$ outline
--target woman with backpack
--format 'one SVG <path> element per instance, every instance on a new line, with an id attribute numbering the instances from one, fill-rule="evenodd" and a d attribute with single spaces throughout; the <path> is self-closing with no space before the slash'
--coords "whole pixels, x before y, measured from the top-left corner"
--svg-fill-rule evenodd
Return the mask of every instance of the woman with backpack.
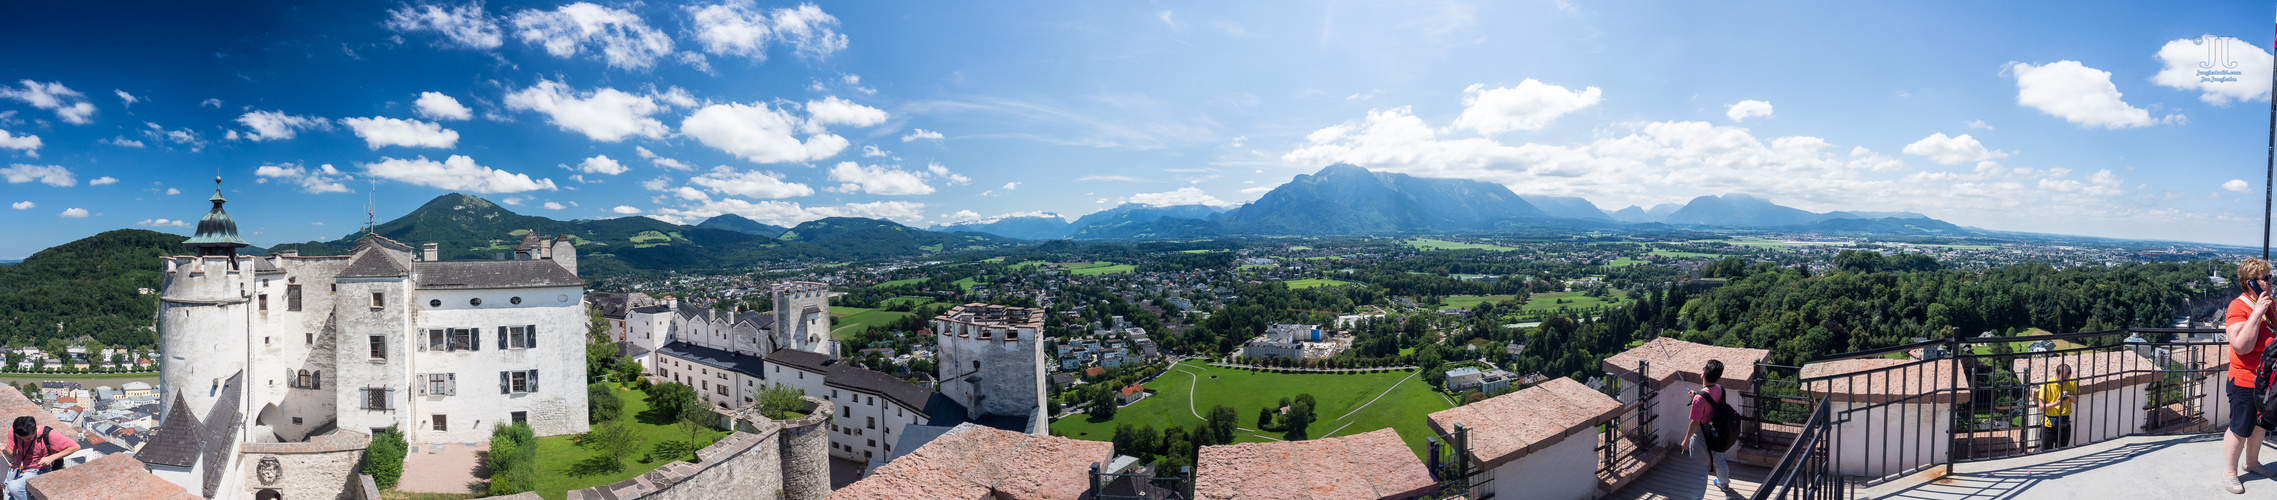
<path id="1" fill-rule="evenodd" d="M 1712 466 L 1717 476 L 1712 484 L 1720 489 L 1730 490 L 1729 467 L 1724 452 L 1736 441 L 1729 436 L 1710 437 L 1718 431 L 1715 422 L 1719 405 L 1727 404 L 1727 395 L 1719 383 L 1724 368 L 1720 360 L 1708 360 L 1702 371 L 1706 385 L 1701 389 L 1693 392 L 1688 425 L 1682 443 L 1688 456 L 1696 449 L 1705 452 L 1702 456 L 1703 464 Z"/>
<path id="2" fill-rule="evenodd" d="M 2242 494 L 2245 489 L 2237 476 L 2240 455 L 2243 451 L 2246 472 L 2265 477 L 2277 477 L 2259 461 L 2260 445 L 2270 428 L 2261 424 L 2260 397 L 2261 388 L 2257 382 L 2265 349 L 2269 346 L 2274 332 L 2270 319 L 2271 294 L 2270 263 L 2264 259 L 2250 258 L 2240 263 L 2236 276 L 2242 293 L 2229 304 L 2225 319 L 2226 338 L 2231 349 L 2228 357 L 2230 385 L 2226 389 L 2229 412 L 2228 430 L 2224 436 L 2223 485 L 2228 492 Z"/>
<path id="3" fill-rule="evenodd" d="M 62 459 L 79 450 L 80 446 L 72 439 L 48 427 L 39 425 L 32 416 L 19 416 L 13 421 L 13 439 L 0 440 L 0 454 L 8 457 L 11 473 L 6 482 L 6 490 L 10 499 L 29 499 L 26 481 L 43 473 L 58 469 Z"/>

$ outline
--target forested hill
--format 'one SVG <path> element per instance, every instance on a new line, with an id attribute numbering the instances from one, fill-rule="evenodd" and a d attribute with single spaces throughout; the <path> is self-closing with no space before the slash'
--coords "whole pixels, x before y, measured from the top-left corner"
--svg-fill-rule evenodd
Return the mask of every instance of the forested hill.
<path id="1" fill-rule="evenodd" d="M 0 267 L 0 310 L 8 313 L 0 318 L 0 339 L 11 345 L 43 345 L 49 338 L 75 339 L 85 335 L 110 346 L 143 347 L 155 345 L 154 321 L 158 296 L 139 294 L 138 289 L 157 289 L 162 265 L 160 256 L 194 254 L 182 244 L 184 236 L 139 229 L 123 229 L 106 232 L 37 252 L 20 263 Z"/>

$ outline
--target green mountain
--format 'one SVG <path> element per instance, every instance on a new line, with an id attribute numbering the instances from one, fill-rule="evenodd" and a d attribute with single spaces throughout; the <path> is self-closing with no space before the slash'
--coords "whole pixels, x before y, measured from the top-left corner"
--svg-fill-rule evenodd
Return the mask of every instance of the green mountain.
<path id="1" fill-rule="evenodd" d="M 1317 235 L 1385 234 L 1390 233 L 1478 230 L 1491 229 L 1499 222 L 1514 219 L 1550 219 L 1549 215 L 1500 184 L 1464 179 L 1421 178 L 1399 173 L 1374 172 L 1348 164 L 1340 163 L 1327 166 L 1315 174 L 1295 176 L 1294 180 L 1273 189 L 1254 202 L 1223 214 L 1218 219 L 1230 232 L 1252 234 Z"/>
<path id="2" fill-rule="evenodd" d="M 762 223 L 731 213 L 712 217 L 698 224 L 697 227 L 712 228 L 771 237 L 777 237 L 787 229 L 781 227 Z"/>
<path id="3" fill-rule="evenodd" d="M 783 233 L 779 238 L 786 245 L 812 247 L 801 251 L 814 251 L 811 257 L 831 259 L 862 259 L 923 254 L 933 252 L 983 249 L 1020 245 L 1020 240 L 990 234 L 971 232 L 942 233 L 915 228 L 884 220 L 842 217 L 833 217 L 802 223 Z"/>
<path id="4" fill-rule="evenodd" d="M 183 245 L 184 236 L 139 229 L 113 230 L 40 251 L 19 263 L 0 267 L 0 310 L 8 313 L 0 318 L 0 338 L 10 345 L 40 345 L 53 338 L 71 339 L 86 336 L 110 346 L 143 347 L 155 345 L 154 321 L 158 303 L 156 294 L 142 294 L 139 289 L 156 290 L 163 267 L 159 257 L 196 253 Z"/>

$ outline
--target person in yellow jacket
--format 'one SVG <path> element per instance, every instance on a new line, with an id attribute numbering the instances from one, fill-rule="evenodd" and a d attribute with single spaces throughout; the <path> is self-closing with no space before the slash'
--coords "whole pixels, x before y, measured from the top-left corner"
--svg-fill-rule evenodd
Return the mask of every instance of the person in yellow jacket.
<path id="1" fill-rule="evenodd" d="M 2060 364 L 2054 368 L 2054 379 L 2040 385 L 2037 396 L 2047 429 L 2043 432 L 2042 450 L 2051 450 L 2070 446 L 2073 433 L 2073 408 L 2078 392 L 2078 385 L 2071 377 L 2071 367 L 2066 364 Z"/>

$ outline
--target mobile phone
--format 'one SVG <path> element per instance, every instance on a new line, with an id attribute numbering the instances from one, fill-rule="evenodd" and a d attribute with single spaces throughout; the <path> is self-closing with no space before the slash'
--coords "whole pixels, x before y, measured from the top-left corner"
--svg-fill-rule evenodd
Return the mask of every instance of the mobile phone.
<path id="1" fill-rule="evenodd" d="M 2248 285 L 2255 295 L 2261 295 L 2266 293 L 2261 283 L 2261 280 L 2256 279 L 2248 281 Z"/>

